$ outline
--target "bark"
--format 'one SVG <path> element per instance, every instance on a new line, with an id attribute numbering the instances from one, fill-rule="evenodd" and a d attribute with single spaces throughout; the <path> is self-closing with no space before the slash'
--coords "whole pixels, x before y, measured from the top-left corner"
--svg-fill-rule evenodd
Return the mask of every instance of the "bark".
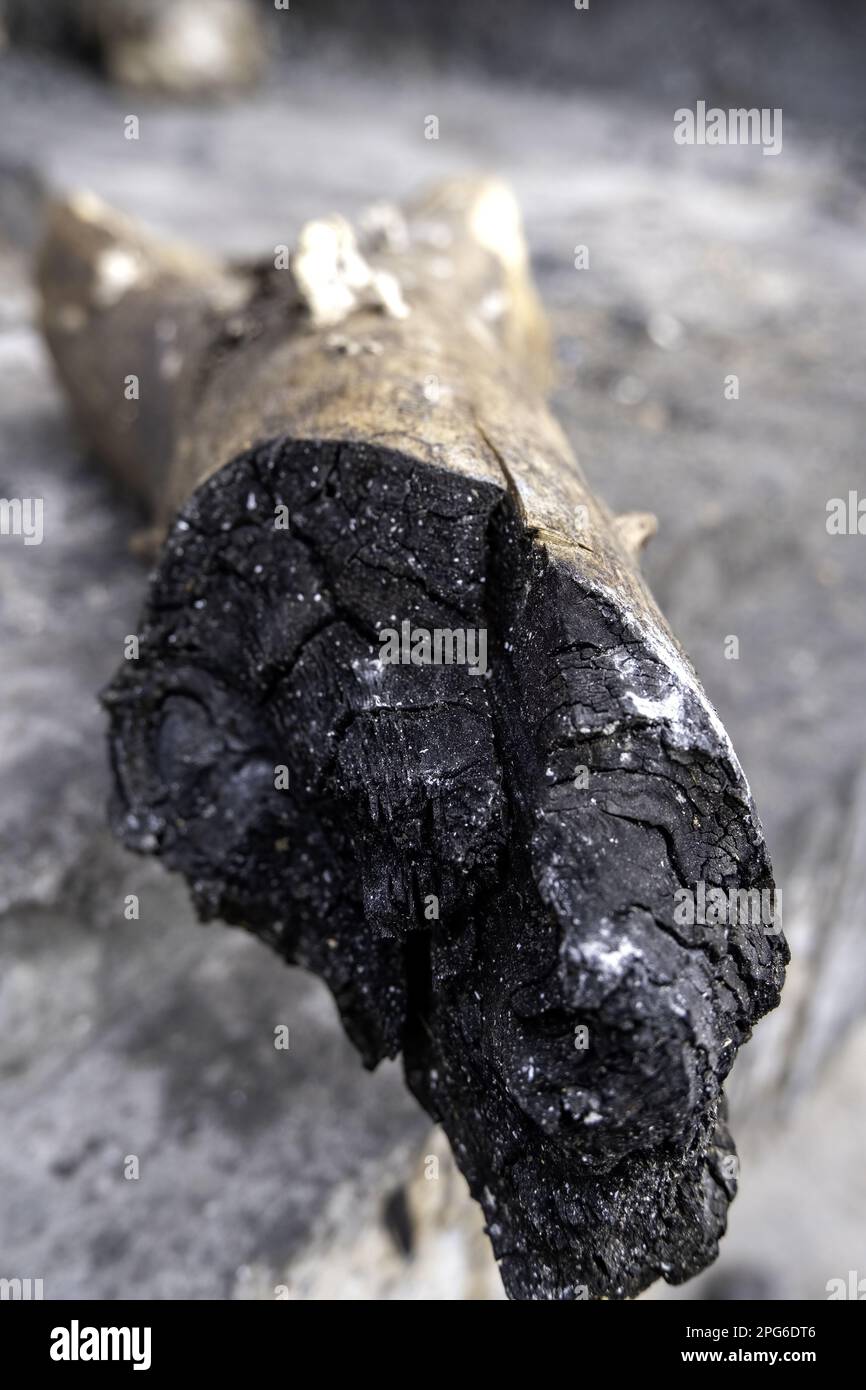
<path id="1" fill-rule="evenodd" d="M 140 628 L 140 656 L 123 664 L 106 695 L 115 783 L 114 826 L 126 844 L 185 874 L 200 914 L 243 925 L 327 981 L 366 1066 L 402 1052 L 409 1087 L 444 1129 L 485 1216 L 508 1294 L 516 1298 L 631 1297 L 659 1276 L 678 1283 L 713 1260 L 736 1184 L 736 1159 L 724 1119 L 723 1081 L 756 1019 L 777 1003 L 788 951 L 774 921 L 688 925 L 677 910 L 679 890 L 772 889 L 771 869 L 750 792 L 723 727 L 641 579 L 635 559 L 652 519 L 614 518 L 591 492 L 543 398 L 550 376 L 547 327 L 532 284 L 516 205 L 497 181 L 453 181 L 406 211 L 374 209 L 359 240 L 340 218 L 307 225 L 289 267 L 229 267 L 156 243 L 88 198 L 55 207 L 39 265 L 46 335 L 81 421 L 105 461 L 148 501 L 162 546 Z M 423 641 L 437 632 L 474 644 L 475 662 L 429 662 Z M 139 400 L 123 401 L 122 382 L 139 378 Z M 393 644 L 407 630 L 413 651 Z"/>

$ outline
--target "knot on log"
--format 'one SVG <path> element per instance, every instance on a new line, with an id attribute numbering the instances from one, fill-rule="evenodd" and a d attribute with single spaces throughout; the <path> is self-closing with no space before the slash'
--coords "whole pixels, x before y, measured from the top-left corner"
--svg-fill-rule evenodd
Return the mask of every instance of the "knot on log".
<path id="1" fill-rule="evenodd" d="M 614 518 L 614 523 L 620 542 L 629 554 L 636 559 L 649 540 L 658 532 L 658 520 L 654 514 L 642 512 L 620 514 Z"/>

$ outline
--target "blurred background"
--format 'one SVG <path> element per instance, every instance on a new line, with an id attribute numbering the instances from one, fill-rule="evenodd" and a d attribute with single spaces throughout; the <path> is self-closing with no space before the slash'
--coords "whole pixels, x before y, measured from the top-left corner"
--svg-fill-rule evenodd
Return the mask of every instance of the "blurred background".
<path id="1" fill-rule="evenodd" d="M 826 1299 L 828 1280 L 866 1273 L 866 535 L 827 533 L 827 502 L 866 494 L 863 393 L 866 268 L 866 10 L 840 0 L 660 1 L 482 0 L 444 5 L 438 0 L 292 0 L 288 7 L 242 0 L 0 0 L 0 496 L 44 498 L 43 544 L 0 535 L 0 1277 L 43 1278 L 46 1298 L 242 1298 L 489 1299 L 503 1296 L 477 1215 L 441 1141 L 405 1090 L 396 1064 L 364 1074 L 323 987 L 229 927 L 196 925 L 181 883 L 114 846 L 104 825 L 108 781 L 103 722 L 96 700 L 134 626 L 147 575 L 127 547 L 142 518 L 106 480 L 73 431 L 37 329 L 29 272 L 46 192 L 85 186 L 159 230 L 246 258 L 292 240 L 305 218 L 403 196 L 449 174 L 490 169 L 512 180 L 523 207 L 535 271 L 555 328 L 560 373 L 554 406 L 594 487 L 615 510 L 650 510 L 660 519 L 643 571 L 730 731 L 765 823 L 794 957 L 783 1002 L 741 1054 L 729 1088 L 742 1180 L 718 1263 L 678 1291 L 657 1285 L 645 1298 Z M 784 147 L 676 145 L 673 112 L 702 100 L 715 107 L 782 108 Z M 140 920 L 125 920 L 126 895 L 140 896 Z M 290 1050 L 274 1049 L 274 1028 L 290 1028 Z M 129 114 L 138 116 L 138 140 L 124 138 Z"/>

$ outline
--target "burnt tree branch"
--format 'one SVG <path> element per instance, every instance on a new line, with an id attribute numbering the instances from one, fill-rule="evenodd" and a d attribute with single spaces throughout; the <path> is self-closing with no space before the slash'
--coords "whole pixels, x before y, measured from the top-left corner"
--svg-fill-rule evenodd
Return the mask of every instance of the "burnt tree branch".
<path id="1" fill-rule="evenodd" d="M 162 544 L 141 623 L 139 660 L 124 662 L 106 694 L 115 785 L 113 824 L 124 842 L 186 875 L 200 915 L 243 925 L 327 982 L 366 1066 L 402 1052 L 409 1087 L 444 1128 L 485 1217 L 509 1295 L 518 1298 L 631 1297 L 659 1276 L 681 1282 L 713 1260 L 737 1179 L 721 1088 L 740 1045 L 779 996 L 787 947 L 761 923 L 683 926 L 674 909 L 678 889 L 771 889 L 771 869 L 749 790 L 724 729 L 640 577 L 635 557 L 652 524 L 646 517 L 614 518 L 591 492 L 543 398 L 550 371 L 546 324 L 529 275 L 519 216 L 508 190 L 494 181 L 453 182 L 403 213 L 378 208 L 358 239 L 340 218 L 307 225 L 289 265 L 228 266 L 157 242 L 88 198 L 55 206 L 39 266 L 47 337 L 79 418 L 105 460 L 148 500 Z M 428 661 L 423 634 L 484 635 L 485 661 Z M 388 661 L 382 635 L 407 633 L 414 649 Z M 128 376 L 139 380 L 138 400 L 123 399 Z"/>

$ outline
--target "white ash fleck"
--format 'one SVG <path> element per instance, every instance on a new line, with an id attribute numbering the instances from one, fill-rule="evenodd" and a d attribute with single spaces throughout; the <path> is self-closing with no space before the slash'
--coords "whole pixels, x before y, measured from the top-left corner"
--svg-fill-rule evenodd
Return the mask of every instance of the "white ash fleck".
<path id="1" fill-rule="evenodd" d="M 409 313 L 398 280 L 390 272 L 374 269 L 360 253 L 352 226 L 343 218 L 335 215 L 307 223 L 301 230 L 297 250 L 292 259 L 292 271 L 299 291 L 314 325 L 321 327 L 336 326 L 358 309 L 377 308 L 394 318 L 406 318 Z"/>
<path id="2" fill-rule="evenodd" d="M 142 277 L 142 259 L 133 251 L 119 247 L 111 247 L 102 253 L 95 262 L 92 296 L 95 303 L 102 308 L 110 307 L 119 301 Z"/>
<path id="3" fill-rule="evenodd" d="M 503 317 L 510 307 L 510 296 L 502 290 L 495 290 L 489 292 L 483 297 L 479 306 L 479 314 L 485 322 L 495 321 Z"/>
<path id="4" fill-rule="evenodd" d="M 591 962 L 601 973 L 616 977 L 622 976 L 625 964 L 630 960 L 643 958 L 642 952 L 628 938 L 621 938 L 615 945 L 610 944 L 603 933 L 602 939 L 587 939 L 569 948 L 569 955 L 579 963 Z"/>
<path id="5" fill-rule="evenodd" d="M 631 691 L 625 692 L 625 698 L 629 701 L 636 713 L 651 720 L 663 720 L 675 724 L 682 723 L 683 709 L 682 699 L 677 689 L 671 689 L 664 698 L 657 700 L 642 697 Z"/>
<path id="6" fill-rule="evenodd" d="M 691 665 L 681 653 L 659 620 L 651 625 L 644 624 L 642 638 L 654 658 L 669 670 L 680 686 L 691 694 L 703 709 L 720 746 L 719 750 L 729 761 L 735 774 L 742 779 L 747 796 L 751 796 L 749 785 L 732 745 L 730 738 L 718 714 L 702 687 Z M 685 749 L 694 748 L 696 731 L 682 709 L 681 718 L 668 722 L 675 745 Z M 607 586 L 598 584 L 597 594 L 613 604 L 622 602 L 622 594 L 614 594 Z M 638 617 L 635 613 L 635 628 Z"/>

